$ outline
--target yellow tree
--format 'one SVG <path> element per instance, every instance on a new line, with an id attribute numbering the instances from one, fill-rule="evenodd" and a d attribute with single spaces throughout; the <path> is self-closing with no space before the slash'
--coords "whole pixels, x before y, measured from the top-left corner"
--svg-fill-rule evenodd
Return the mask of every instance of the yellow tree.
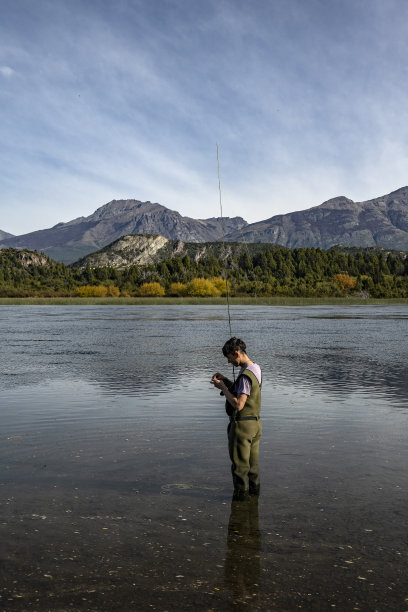
<path id="1" fill-rule="evenodd" d="M 213 283 L 220 293 L 221 294 L 226 294 L 226 281 L 224 278 L 220 277 L 214 277 L 210 279 L 212 283 Z M 230 283 L 228 280 L 228 289 L 230 292 L 231 288 Z"/>
<path id="2" fill-rule="evenodd" d="M 102 285 L 96 286 L 88 285 L 77 288 L 77 294 L 81 297 L 105 297 L 108 291 L 106 287 Z"/>
<path id="3" fill-rule="evenodd" d="M 165 291 L 163 287 L 157 282 L 150 282 L 148 283 L 143 283 L 139 289 L 138 292 L 139 295 L 145 297 L 160 297 L 165 295 Z"/>
<path id="4" fill-rule="evenodd" d="M 173 282 L 175 283 L 171 283 L 168 291 L 168 295 L 173 296 L 185 296 L 187 293 L 187 287 L 184 283 L 178 282 Z"/>
<path id="5" fill-rule="evenodd" d="M 112 285 L 107 288 L 107 295 L 110 297 L 118 297 L 120 294 L 120 289 L 116 286 L 115 286 Z"/>
<path id="6" fill-rule="evenodd" d="M 343 273 L 344 274 L 338 274 L 334 275 L 333 279 L 337 286 L 344 292 L 349 291 L 355 288 L 356 284 L 356 279 L 354 279 L 347 274 Z"/>
<path id="7" fill-rule="evenodd" d="M 217 296 L 221 295 L 221 291 L 208 279 L 202 278 L 193 278 L 187 285 L 187 294 L 190 296 L 198 296 L 202 297 L 213 296 Z"/>

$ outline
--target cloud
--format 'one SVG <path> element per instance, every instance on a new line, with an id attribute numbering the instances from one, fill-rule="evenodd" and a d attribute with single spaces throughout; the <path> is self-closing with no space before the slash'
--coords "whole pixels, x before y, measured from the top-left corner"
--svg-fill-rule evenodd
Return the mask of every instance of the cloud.
<path id="1" fill-rule="evenodd" d="M 4 78 L 0 94 L 2 108 L 0 169 L 2 228 L 17 234 L 89 213 L 115 196 L 157 201 L 186 215 L 203 218 L 218 215 L 218 189 L 215 142 L 220 143 L 224 215 L 243 215 L 249 222 L 318 204 L 338 194 L 361 200 L 380 195 L 405 184 L 408 134 L 406 60 L 408 53 L 408 4 L 399 0 L 369 0 L 345 0 L 340 4 L 301 0 L 251 3 L 241 0 L 210 1 L 206 2 L 125 0 L 115 3 L 64 0 L 60 2 L 23 0 L 7 5 L 8 26 L 0 25 L 0 73 L 5 77 L 15 74 L 22 78 Z"/>
<path id="2" fill-rule="evenodd" d="M 15 72 L 11 67 L 7 66 L 0 66 L 0 74 L 5 77 L 7 78 L 12 77 L 15 73 Z"/>

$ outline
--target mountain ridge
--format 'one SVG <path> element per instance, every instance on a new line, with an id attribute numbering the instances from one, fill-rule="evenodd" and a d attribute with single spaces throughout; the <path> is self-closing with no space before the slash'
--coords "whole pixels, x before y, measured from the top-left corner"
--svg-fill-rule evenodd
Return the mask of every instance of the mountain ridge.
<path id="1" fill-rule="evenodd" d="M 362 247 L 379 246 L 385 248 L 408 250 L 408 187 L 403 187 L 383 196 L 361 202 L 356 202 L 344 196 L 339 196 L 326 201 L 319 205 L 305 210 L 274 216 L 268 219 L 248 225 L 241 230 L 233 232 L 226 237 L 227 240 L 252 242 L 254 241 L 269 242 L 292 248 L 318 247 L 326 249 L 337 244 Z"/>
<path id="2" fill-rule="evenodd" d="M 170 240 L 179 240 L 190 243 L 213 242 L 219 241 L 276 244 L 290 248 L 303 248 L 312 247 L 326 249 L 338 244 L 350 247 L 380 247 L 393 250 L 408 250 L 408 187 L 403 187 L 388 194 L 361 202 L 356 202 L 344 196 L 338 196 L 308 209 L 273 216 L 267 219 L 249 224 L 242 217 L 198 219 L 187 217 L 160 204 L 131 199 L 123 200 L 113 200 L 101 206 L 87 217 L 79 217 L 64 223 L 59 223 L 50 228 L 18 236 L 0 237 L 0 248 L 9 247 L 33 249 L 44 252 L 56 260 L 71 263 L 90 253 L 97 251 L 125 235 L 151 234 L 160 235 Z"/>
<path id="3" fill-rule="evenodd" d="M 52 258 L 66 263 L 70 263 L 89 253 L 96 251 L 124 235 L 133 234 L 160 234 L 170 239 L 179 239 L 191 242 L 201 242 L 221 240 L 225 234 L 248 224 L 242 217 L 226 218 L 193 219 L 182 215 L 159 204 L 130 199 L 128 200 L 113 200 L 100 207 L 88 217 L 79 217 L 65 223 L 59 223 L 48 229 L 40 230 L 0 241 L 0 247 L 10 247 L 34 249 L 44 252 Z"/>
<path id="4" fill-rule="evenodd" d="M 4 239 L 11 238 L 15 237 L 14 236 L 14 235 L 8 232 L 1 230 L 0 231 L 0 241 Z"/>

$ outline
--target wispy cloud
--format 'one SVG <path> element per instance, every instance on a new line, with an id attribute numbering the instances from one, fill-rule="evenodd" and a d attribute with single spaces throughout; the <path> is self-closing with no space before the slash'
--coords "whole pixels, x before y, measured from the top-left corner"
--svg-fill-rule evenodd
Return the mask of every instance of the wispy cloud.
<path id="1" fill-rule="evenodd" d="M 6 78 L 12 77 L 15 73 L 15 72 L 11 67 L 7 66 L 0 66 L 0 75 L 1 75 Z"/>

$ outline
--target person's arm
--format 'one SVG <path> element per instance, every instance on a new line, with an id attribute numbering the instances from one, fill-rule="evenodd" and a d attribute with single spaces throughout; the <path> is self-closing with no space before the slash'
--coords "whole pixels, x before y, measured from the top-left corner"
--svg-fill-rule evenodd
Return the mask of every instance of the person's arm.
<path id="1" fill-rule="evenodd" d="M 237 398 L 230 392 L 225 382 L 221 379 L 214 375 L 211 382 L 214 386 L 222 391 L 226 398 L 228 402 L 232 407 L 238 411 L 242 410 L 244 408 L 248 395 L 244 393 L 238 394 Z"/>
<path id="2" fill-rule="evenodd" d="M 224 390 L 223 392 L 227 400 L 232 406 L 235 409 L 239 412 L 240 411 L 244 408 L 246 402 L 248 397 L 249 396 L 243 393 L 239 394 L 236 398 L 227 388 L 225 392 Z"/>

